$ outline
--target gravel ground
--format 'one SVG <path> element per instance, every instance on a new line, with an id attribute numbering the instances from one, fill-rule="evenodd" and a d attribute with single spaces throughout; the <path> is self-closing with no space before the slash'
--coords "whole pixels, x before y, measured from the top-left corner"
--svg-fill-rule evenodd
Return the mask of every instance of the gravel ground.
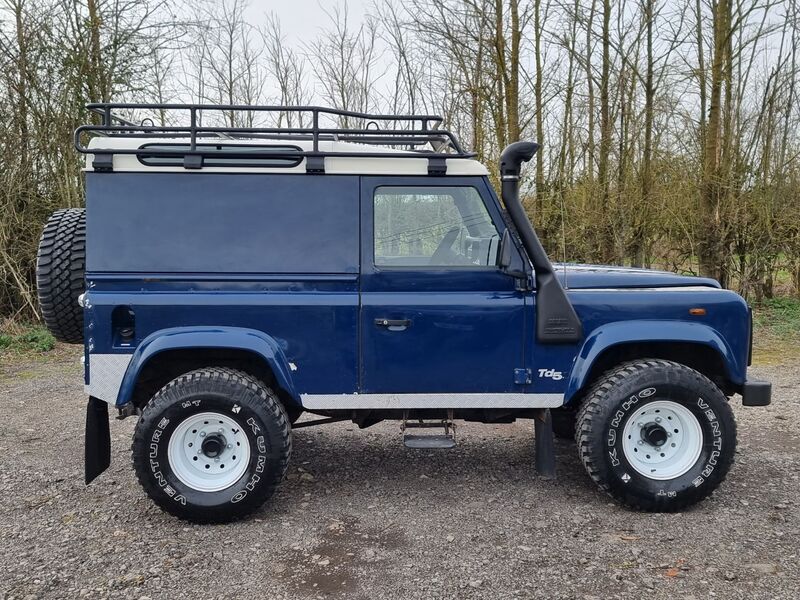
<path id="1" fill-rule="evenodd" d="M 498 426 L 460 425 L 458 447 L 449 451 L 411 451 L 403 448 L 397 423 L 384 423 L 363 431 L 344 423 L 296 431 L 290 475 L 274 498 L 249 520 L 232 525 L 195 527 L 159 512 L 140 489 L 130 468 L 129 447 L 135 419 L 112 423 L 112 468 L 87 488 L 82 483 L 84 397 L 76 350 L 63 348 L 44 359 L 0 359 L 0 492 L 7 499 L 1 525 L 0 588 L 4 598 L 181 598 L 185 597 L 336 598 L 659 598 L 796 598 L 800 577 L 800 461 L 800 360 L 779 366 L 753 368 L 754 374 L 774 381 L 773 405 L 765 409 L 745 408 L 734 401 L 740 432 L 739 455 L 728 479 L 712 498 L 684 514 L 640 514 L 621 509 L 596 490 L 584 472 L 572 444 L 557 442 L 558 480 L 542 481 L 534 475 L 532 422 Z"/>

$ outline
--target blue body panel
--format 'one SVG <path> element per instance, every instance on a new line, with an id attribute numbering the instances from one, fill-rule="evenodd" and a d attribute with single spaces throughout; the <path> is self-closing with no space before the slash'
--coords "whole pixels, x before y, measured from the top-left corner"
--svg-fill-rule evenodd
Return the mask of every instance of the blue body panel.
<path id="1" fill-rule="evenodd" d="M 358 292 L 356 276 L 315 278 L 310 276 L 290 276 L 288 281 L 251 277 L 246 280 L 221 282 L 211 277 L 194 276 L 191 280 L 165 281 L 159 278 L 124 278 L 118 275 L 89 275 L 91 302 L 87 322 L 96 324 L 88 336 L 96 353 L 128 353 L 146 341 L 158 348 L 155 337 L 171 335 L 177 327 L 183 332 L 195 329 L 205 332 L 202 344 L 191 345 L 188 337 L 178 338 L 187 343 L 186 347 L 207 347 L 208 328 L 234 329 L 240 337 L 229 335 L 214 338 L 225 341 L 219 347 L 237 347 L 230 341 L 235 339 L 252 341 L 254 336 L 266 337 L 279 349 L 286 361 L 297 366 L 288 379 L 287 390 L 299 401 L 298 393 L 351 393 L 357 389 L 358 350 L 355 332 L 358 327 Z M 130 306 L 136 314 L 136 338 L 130 346 L 119 345 L 111 329 L 111 312 L 120 305 Z M 136 354 L 128 370 L 138 372 L 151 354 Z M 250 345 L 242 343 L 240 349 L 251 350 Z M 127 400 L 120 395 L 118 404 Z"/>
<path id="2" fill-rule="evenodd" d="M 554 268 L 560 281 L 570 289 L 602 288 L 613 289 L 694 286 L 720 287 L 719 283 L 712 279 L 655 270 L 594 265 L 568 264 L 555 264 Z"/>
<path id="3" fill-rule="evenodd" d="M 720 356 L 726 371 L 726 377 L 733 386 L 741 386 L 745 381 L 749 350 L 749 314 L 746 302 L 733 292 L 712 287 L 690 290 L 665 288 L 657 288 L 617 290 L 609 289 L 569 290 L 568 295 L 584 326 L 584 340 L 577 346 L 548 346 L 534 345 L 533 361 L 529 366 L 536 372 L 543 367 L 563 373 L 563 379 L 557 382 L 547 378 L 538 381 L 537 392 L 563 391 L 567 404 L 584 385 L 596 359 L 607 350 L 627 344 L 689 343 L 710 348 Z M 706 308 L 707 314 L 700 316 L 691 316 L 688 308 Z"/>
<path id="4" fill-rule="evenodd" d="M 233 273 L 329 274 L 358 272 L 359 177 L 353 176 L 310 177 L 302 175 L 203 173 L 93 173 L 87 173 L 87 272 L 190 273 Z M 310 252 L 309 243 L 325 252 Z"/>
<path id="5" fill-rule="evenodd" d="M 541 345 L 535 342 L 536 292 L 495 267 L 409 268 L 375 268 L 372 253 L 372 191 L 378 185 L 468 185 L 478 189 L 500 234 L 505 228 L 498 200 L 485 177 L 382 177 L 185 173 L 87 173 L 88 253 L 86 327 L 87 353 L 132 355 L 116 404 L 126 403 L 146 362 L 166 350 L 209 348 L 242 349 L 264 358 L 281 388 L 299 404 L 303 394 L 404 393 L 559 393 L 568 401 L 585 385 L 593 364 L 606 351 L 630 343 L 692 343 L 710 348 L 720 356 L 732 387 L 744 384 L 749 350 L 749 313 L 743 299 L 709 280 L 640 269 L 570 266 L 559 272 L 585 331 L 579 344 Z M 121 308 L 135 315 L 135 339 L 122 342 L 114 320 Z M 377 318 L 410 319 L 411 325 L 401 332 L 374 325 Z M 520 269 L 527 258 L 516 246 L 511 264 Z M 707 309 L 704 316 L 690 316 L 693 306 Z M 528 368 L 530 378 L 519 377 Z"/>
<path id="6" fill-rule="evenodd" d="M 739 384 L 744 382 L 744 365 L 738 363 L 736 356 L 718 332 L 708 325 L 703 323 L 680 322 L 670 323 L 666 327 L 664 321 L 654 321 L 645 319 L 604 324 L 591 331 L 576 357 L 565 392 L 567 400 L 571 399 L 577 391 L 584 386 L 592 366 L 597 358 L 605 351 L 613 347 L 639 341 L 646 343 L 661 342 L 683 343 L 687 342 L 709 347 L 722 356 L 728 377 L 733 382 Z"/>
<path id="7" fill-rule="evenodd" d="M 387 177 L 363 177 L 362 184 L 361 314 L 361 393 L 461 393 L 476 392 L 499 393 L 525 390 L 514 382 L 514 369 L 523 365 L 525 320 L 532 296 L 516 290 L 515 280 L 494 267 L 434 268 L 379 268 L 374 265 L 372 196 L 375 188 L 387 185 Z M 492 221 L 501 234 L 505 227 L 495 202 L 481 179 L 449 177 L 446 183 L 451 186 L 474 186 L 483 195 Z M 393 177 L 390 184 L 398 186 L 430 186 L 430 177 Z M 410 325 L 401 331 L 375 325 L 375 319 L 409 319 Z"/>
<path id="8" fill-rule="evenodd" d="M 264 333 L 251 329 L 228 327 L 178 327 L 156 331 L 138 345 L 122 383 L 117 403 L 124 404 L 130 400 L 136 382 L 143 366 L 152 358 L 162 352 L 173 350 L 206 348 L 246 350 L 257 355 L 268 363 L 278 386 L 294 399 L 298 398 L 291 375 L 291 367 L 278 342 Z"/>

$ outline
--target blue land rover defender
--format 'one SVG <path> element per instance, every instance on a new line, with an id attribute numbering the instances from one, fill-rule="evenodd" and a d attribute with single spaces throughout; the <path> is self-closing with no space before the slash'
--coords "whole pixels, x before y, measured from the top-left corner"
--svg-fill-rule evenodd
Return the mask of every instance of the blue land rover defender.
<path id="1" fill-rule="evenodd" d="M 75 131 L 76 150 L 86 155 L 86 209 L 60 210 L 48 221 L 40 244 L 37 274 L 42 311 L 48 327 L 63 342 L 84 343 L 87 408 L 85 474 L 87 484 L 104 471 L 110 461 L 109 405 L 122 417 L 138 415 L 132 448 L 134 470 L 148 495 L 167 512 L 197 522 L 228 521 L 258 509 L 283 478 L 291 455 L 292 429 L 351 419 L 362 429 L 387 419 L 399 421 L 406 445 L 415 449 L 453 446 L 456 420 L 502 423 L 531 418 L 535 425 L 535 465 L 542 476 L 554 475 L 553 435 L 574 436 L 581 460 L 597 486 L 625 505 L 648 511 L 677 511 L 706 497 L 722 482 L 733 462 L 737 431 L 728 398 L 739 393 L 745 406 L 768 405 L 771 384 L 747 379 L 753 329 L 747 302 L 712 280 L 644 269 L 551 265 L 519 199 L 520 168 L 538 149 L 534 142 L 515 142 L 505 149 L 500 161 L 501 200 L 492 188 L 488 172 L 434 116 L 371 115 L 313 107 L 90 104 L 97 121 Z M 179 126 L 134 123 L 119 116 L 160 110 L 185 123 Z"/>

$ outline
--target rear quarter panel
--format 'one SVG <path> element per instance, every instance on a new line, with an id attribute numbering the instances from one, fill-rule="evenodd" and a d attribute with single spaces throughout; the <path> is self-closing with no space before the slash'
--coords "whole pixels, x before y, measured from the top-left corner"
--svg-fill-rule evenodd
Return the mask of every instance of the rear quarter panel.
<path id="1" fill-rule="evenodd" d="M 87 354 L 101 355 L 132 355 L 137 346 L 154 333 L 179 328 L 225 327 L 263 332 L 273 338 L 293 369 L 291 374 L 296 393 L 353 393 L 358 383 L 357 337 L 359 294 L 359 177 L 212 173 L 87 173 L 87 284 L 90 306 L 86 313 Z M 135 314 L 135 338 L 124 344 L 115 331 L 113 316 L 115 308 L 129 308 Z"/>

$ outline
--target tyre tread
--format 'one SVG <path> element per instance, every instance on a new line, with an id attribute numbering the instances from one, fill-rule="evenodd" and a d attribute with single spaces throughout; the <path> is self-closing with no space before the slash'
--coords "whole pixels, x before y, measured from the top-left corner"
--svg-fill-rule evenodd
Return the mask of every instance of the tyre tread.
<path id="1" fill-rule="evenodd" d="M 75 344 L 83 342 L 83 308 L 78 305 L 77 298 L 84 290 L 86 252 L 85 248 L 86 238 L 85 209 L 79 208 L 57 210 L 48 220 L 42 234 L 38 249 L 36 273 L 38 297 L 43 318 L 48 329 L 58 341 Z"/>
<path id="2" fill-rule="evenodd" d="M 603 476 L 603 471 L 598 462 L 602 459 L 592 451 L 592 440 L 603 430 L 603 423 L 598 422 L 601 406 L 607 402 L 610 394 L 627 378 L 648 369 L 659 368 L 666 368 L 674 370 L 682 376 L 694 379 L 697 383 L 716 387 L 714 383 L 697 371 L 683 364 L 663 359 L 640 359 L 623 363 L 603 374 L 592 386 L 578 413 L 576 427 L 576 443 L 581 461 L 590 477 L 598 487 L 621 504 L 633 509 L 648 512 L 674 512 L 682 510 L 708 497 L 717 486 L 703 486 L 697 494 L 673 501 L 666 506 L 627 495 L 616 494 Z M 723 474 L 717 485 L 723 482 L 734 460 L 734 452 L 726 453 L 720 466 Z M 735 420 L 730 418 L 733 429 L 731 433 L 734 440 L 736 436 Z M 730 413 L 731 410 L 728 401 L 723 404 Z"/>
<path id="3" fill-rule="evenodd" d="M 159 507 L 179 518 L 196 523 L 219 523 L 240 520 L 257 510 L 273 493 L 286 474 L 292 451 L 291 427 L 285 409 L 275 393 L 261 381 L 250 374 L 228 367 L 207 367 L 183 374 L 170 381 L 155 394 L 146 405 L 136 425 L 131 447 L 133 465 L 138 481 L 148 495 Z M 137 447 L 149 443 L 144 434 L 150 422 L 158 418 L 169 405 L 177 399 L 176 391 L 203 393 L 216 384 L 240 386 L 235 401 L 248 402 L 247 392 L 253 393 L 269 418 L 275 419 L 281 439 L 286 441 L 280 454 L 278 467 L 273 473 L 266 486 L 261 488 L 260 501 L 237 505 L 242 510 L 227 512 L 219 511 L 213 512 L 205 511 L 194 513 L 184 509 L 178 510 L 175 502 L 165 501 L 160 489 L 149 475 L 149 466 L 145 453 L 137 452 Z"/>

